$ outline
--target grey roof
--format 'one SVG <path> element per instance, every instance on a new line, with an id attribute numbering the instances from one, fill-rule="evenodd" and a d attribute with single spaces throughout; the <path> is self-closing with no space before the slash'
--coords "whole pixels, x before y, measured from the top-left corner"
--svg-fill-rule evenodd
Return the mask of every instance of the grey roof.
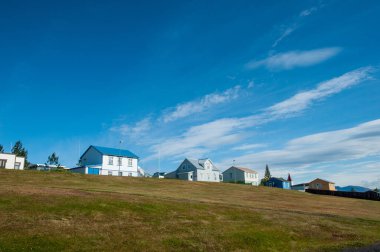
<path id="1" fill-rule="evenodd" d="M 244 172 L 250 173 L 257 174 L 257 172 L 251 169 L 243 167 L 231 166 L 233 167 L 228 168 L 226 171 L 232 168 L 234 168 L 240 170 Z"/>
<path id="2" fill-rule="evenodd" d="M 204 167 L 204 163 L 208 160 L 212 163 L 213 167 L 213 170 L 219 171 L 219 169 L 213 165 L 212 161 L 209 159 L 208 158 L 202 159 L 197 160 L 195 159 L 186 158 L 185 160 L 187 160 L 197 169 L 205 169 Z"/>

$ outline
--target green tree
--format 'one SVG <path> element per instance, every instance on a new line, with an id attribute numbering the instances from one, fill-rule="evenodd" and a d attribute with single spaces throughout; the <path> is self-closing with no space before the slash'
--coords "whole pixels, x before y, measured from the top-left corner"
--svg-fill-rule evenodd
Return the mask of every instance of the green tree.
<path id="1" fill-rule="evenodd" d="M 22 142 L 18 140 L 12 148 L 12 154 L 15 154 L 17 156 L 25 157 L 25 167 L 28 167 L 29 163 L 27 159 L 28 155 L 28 151 L 24 148 Z"/>
<path id="2" fill-rule="evenodd" d="M 49 165 L 56 165 L 58 167 L 60 166 L 59 161 L 59 156 L 54 152 L 49 156 L 48 157 L 46 164 Z"/>
<path id="3" fill-rule="evenodd" d="M 0 153 L 4 153 L 4 149 L 2 145 L 0 143 Z"/>
<path id="4" fill-rule="evenodd" d="M 265 181 L 266 183 L 271 177 L 271 175 L 268 165 L 266 165 L 265 174 L 263 179 L 262 179 L 260 184 L 263 185 L 265 185 Z"/>
<path id="5" fill-rule="evenodd" d="M 271 175 L 268 165 L 266 165 L 265 175 L 264 178 L 266 178 L 268 181 L 271 177 Z"/>

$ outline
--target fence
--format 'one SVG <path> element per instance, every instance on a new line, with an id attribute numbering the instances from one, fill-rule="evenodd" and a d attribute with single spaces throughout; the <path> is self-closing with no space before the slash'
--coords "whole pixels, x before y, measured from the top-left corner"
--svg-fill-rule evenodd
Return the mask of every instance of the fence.
<path id="1" fill-rule="evenodd" d="M 307 189 L 304 191 L 315 194 L 328 195 L 342 197 L 356 198 L 360 199 L 375 200 L 380 201 L 380 193 L 374 192 L 375 191 L 359 192 L 355 192 L 337 191 L 321 190 L 311 189 Z"/>

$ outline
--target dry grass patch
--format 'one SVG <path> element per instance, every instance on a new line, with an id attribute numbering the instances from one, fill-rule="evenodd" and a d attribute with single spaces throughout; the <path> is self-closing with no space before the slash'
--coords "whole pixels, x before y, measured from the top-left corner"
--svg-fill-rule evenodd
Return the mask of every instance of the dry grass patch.
<path id="1" fill-rule="evenodd" d="M 322 196 L 290 191 L 230 184 L 195 183 L 171 180 L 87 176 L 75 174 L 64 174 L 22 171 L 0 171 L 0 247 L 0 251 L 22 251 L 26 250 L 45 251 L 124 251 L 176 251 L 180 250 L 191 251 L 322 251 L 338 250 L 345 247 L 366 245 L 380 240 L 380 202 Z"/>

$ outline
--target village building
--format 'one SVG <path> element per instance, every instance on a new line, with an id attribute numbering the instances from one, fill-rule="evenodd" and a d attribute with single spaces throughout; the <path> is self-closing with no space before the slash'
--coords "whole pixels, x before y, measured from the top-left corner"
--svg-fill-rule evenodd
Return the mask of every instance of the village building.
<path id="1" fill-rule="evenodd" d="M 284 189 L 291 189 L 291 185 L 290 181 L 286 180 L 282 178 L 271 177 L 268 181 L 265 182 L 265 186 L 272 187 L 274 187 Z"/>
<path id="2" fill-rule="evenodd" d="M 223 176 L 218 168 L 213 164 L 211 160 L 207 158 L 203 159 L 192 159 L 186 158 L 179 166 L 175 171 L 166 174 L 165 177 L 166 178 L 178 179 L 192 181 L 218 182 L 223 181 Z"/>
<path id="3" fill-rule="evenodd" d="M 65 169 L 63 170 L 69 169 L 64 166 L 60 166 L 47 164 L 30 164 L 28 167 L 29 170 L 47 171 L 52 171 L 60 169 Z"/>
<path id="4" fill-rule="evenodd" d="M 253 170 L 248 168 L 232 166 L 223 172 L 223 182 L 238 183 L 251 184 L 257 186 L 259 185 L 259 177 L 257 172 Z"/>
<path id="5" fill-rule="evenodd" d="M 70 171 L 76 173 L 99 175 L 124 176 L 134 176 L 132 177 L 142 176 L 142 169 L 138 166 L 139 158 L 138 156 L 128 150 L 112 148 L 96 146 L 90 146 L 84 153 L 80 158 L 79 162 L 80 166 L 79 167 L 71 168 Z"/>
<path id="6" fill-rule="evenodd" d="M 25 165 L 25 157 L 16 156 L 15 154 L 9 153 L 0 153 L 0 169 L 10 169 L 23 170 Z"/>
<path id="7" fill-rule="evenodd" d="M 336 183 L 332 182 L 318 178 L 309 183 L 309 189 L 319 190 L 323 190 L 336 191 L 335 184 Z"/>
<path id="8" fill-rule="evenodd" d="M 168 173 L 164 172 L 155 172 L 152 176 L 153 178 L 157 178 L 162 179 L 166 177 L 164 176 Z"/>
<path id="9" fill-rule="evenodd" d="M 301 191 L 305 192 L 307 188 L 308 190 L 309 186 L 309 183 L 299 183 L 301 184 L 291 185 L 291 189 L 294 190 Z"/>

